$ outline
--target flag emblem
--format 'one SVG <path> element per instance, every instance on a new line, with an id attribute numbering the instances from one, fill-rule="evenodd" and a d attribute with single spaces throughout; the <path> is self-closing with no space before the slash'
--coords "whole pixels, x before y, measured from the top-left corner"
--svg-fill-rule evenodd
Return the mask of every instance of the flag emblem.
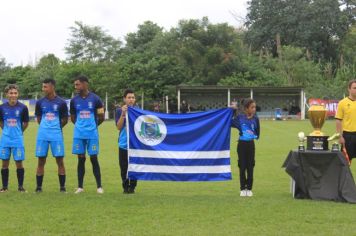
<path id="1" fill-rule="evenodd" d="M 156 116 L 152 115 L 140 115 L 136 120 L 134 126 L 135 134 L 141 143 L 151 146 L 157 145 L 162 142 L 165 138 L 167 133 L 167 130 L 166 126 L 163 121 Z"/>

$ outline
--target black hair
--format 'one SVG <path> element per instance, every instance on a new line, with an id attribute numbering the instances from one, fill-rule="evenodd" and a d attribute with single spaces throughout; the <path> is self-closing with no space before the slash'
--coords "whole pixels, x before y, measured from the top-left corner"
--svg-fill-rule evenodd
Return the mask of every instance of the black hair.
<path id="1" fill-rule="evenodd" d="M 243 104 L 244 109 L 248 109 L 249 108 L 251 104 L 255 103 L 256 105 L 256 103 L 253 99 L 249 98 L 248 99 L 244 99 Z"/>
<path id="2" fill-rule="evenodd" d="M 45 79 L 41 82 L 47 84 L 52 84 L 54 87 L 56 85 L 56 81 L 55 80 L 51 78 L 46 78 L 48 79 Z"/>
<path id="3" fill-rule="evenodd" d="M 4 92 L 7 93 L 11 90 L 14 89 L 16 89 L 18 92 L 19 90 L 19 89 L 17 85 L 15 84 L 9 84 L 5 87 Z"/>
<path id="4" fill-rule="evenodd" d="M 89 78 L 87 76 L 83 75 L 79 75 L 75 77 L 74 81 L 77 81 L 78 80 L 83 83 L 84 82 L 90 83 L 89 82 Z"/>
<path id="5" fill-rule="evenodd" d="M 126 98 L 126 96 L 130 93 L 134 94 L 134 91 L 131 89 L 126 89 L 124 92 L 123 97 Z"/>

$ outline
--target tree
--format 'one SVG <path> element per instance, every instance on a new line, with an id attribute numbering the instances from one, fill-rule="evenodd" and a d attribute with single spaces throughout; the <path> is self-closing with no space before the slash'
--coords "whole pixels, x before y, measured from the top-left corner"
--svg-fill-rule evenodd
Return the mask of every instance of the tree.
<path id="1" fill-rule="evenodd" d="M 54 78 L 55 80 L 55 76 L 60 66 L 60 59 L 58 58 L 53 54 L 49 54 L 40 58 L 40 59 L 35 67 L 35 69 L 38 75 L 38 79 L 41 80 L 45 79 L 46 78 Z"/>
<path id="2" fill-rule="evenodd" d="M 340 64 L 355 65 L 356 65 L 356 24 L 352 26 L 349 31 L 346 35 L 343 41 L 341 46 L 342 58 L 342 63 Z"/>
<path id="3" fill-rule="evenodd" d="M 68 41 L 68 45 L 65 47 L 65 51 L 68 56 L 68 59 L 74 61 L 112 61 L 116 60 L 119 54 L 121 44 L 120 40 L 116 39 L 109 35 L 101 27 L 97 26 L 90 26 L 86 25 L 81 22 L 76 21 L 74 26 L 70 27 L 71 33 L 71 37 Z"/>
<path id="4" fill-rule="evenodd" d="M 126 39 L 126 49 L 132 50 L 133 49 L 137 49 L 139 48 L 144 49 L 146 45 L 154 40 L 156 36 L 162 34 L 162 28 L 160 27 L 156 24 L 150 21 L 145 21 L 144 23 L 138 26 L 138 31 L 135 33 L 131 33 L 127 34 Z"/>
<path id="5" fill-rule="evenodd" d="M 5 58 L 1 57 L 0 58 L 0 75 L 5 72 L 11 68 L 10 65 L 8 65 Z"/>
<path id="6" fill-rule="evenodd" d="M 247 43 L 252 45 L 256 49 L 266 48 L 277 56 L 276 36 L 280 34 L 281 44 L 302 47 L 308 49 L 311 53 L 315 60 L 322 59 L 326 61 L 332 60 L 336 61 L 340 40 L 342 40 L 352 22 L 352 13 L 349 8 L 341 9 L 339 5 L 346 1 L 330 0 L 301 0 L 297 1 L 293 0 L 250 0 L 246 24 L 248 28 L 246 36 Z"/>

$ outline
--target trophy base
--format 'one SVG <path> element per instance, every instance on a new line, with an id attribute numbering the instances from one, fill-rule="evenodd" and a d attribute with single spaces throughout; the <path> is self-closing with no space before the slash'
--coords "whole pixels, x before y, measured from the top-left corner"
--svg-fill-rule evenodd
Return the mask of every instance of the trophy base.
<path id="1" fill-rule="evenodd" d="M 340 149 L 339 144 L 334 144 L 336 143 L 332 144 L 332 148 L 331 151 L 336 152 L 340 151 Z"/>
<path id="2" fill-rule="evenodd" d="M 316 151 L 327 151 L 328 149 L 328 136 L 307 136 L 307 150 Z"/>

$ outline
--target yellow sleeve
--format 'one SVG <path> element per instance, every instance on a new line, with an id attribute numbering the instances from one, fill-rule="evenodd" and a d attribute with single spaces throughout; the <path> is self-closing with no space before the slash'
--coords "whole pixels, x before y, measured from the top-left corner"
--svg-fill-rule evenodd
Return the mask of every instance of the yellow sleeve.
<path id="1" fill-rule="evenodd" d="M 344 111 L 343 107 L 344 109 L 344 104 L 343 100 L 338 103 L 337 111 L 335 117 L 337 119 L 342 120 L 344 116 L 344 112 L 342 111 Z"/>

